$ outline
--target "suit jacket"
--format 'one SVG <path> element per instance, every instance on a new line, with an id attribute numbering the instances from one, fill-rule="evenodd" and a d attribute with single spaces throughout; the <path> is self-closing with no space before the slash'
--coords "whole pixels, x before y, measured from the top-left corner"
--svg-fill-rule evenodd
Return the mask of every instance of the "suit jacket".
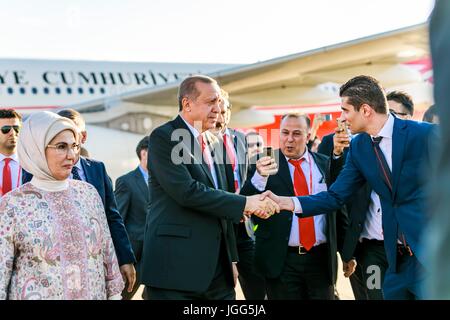
<path id="1" fill-rule="evenodd" d="M 100 196 L 105 209 L 105 211 L 111 235 L 114 245 L 119 264 L 122 265 L 136 262 L 132 248 L 121 216 L 118 211 L 111 180 L 107 173 L 103 162 L 98 161 L 81 157 L 80 160 L 87 182 L 94 186 Z M 23 173 L 23 182 L 25 183 L 30 181 L 33 176 L 29 173 L 25 171 Z"/>
<path id="2" fill-rule="evenodd" d="M 287 255 L 288 245 L 292 222 L 292 212 L 288 211 L 282 211 L 266 220 L 254 218 L 258 227 L 255 233 L 256 239 L 255 265 L 258 271 L 267 278 L 275 278 L 279 277 L 283 269 L 285 261 Z M 279 161 L 279 168 L 277 174 L 269 176 L 265 190 L 270 190 L 276 194 L 282 196 L 294 196 L 294 192 L 293 185 L 289 170 L 288 163 L 281 152 L 277 150 Z M 336 282 L 337 269 L 336 213 L 333 212 L 326 217 L 326 235 L 329 246 L 329 273 L 331 284 Z M 321 154 L 311 153 L 312 156 L 328 186 L 330 182 L 330 163 L 329 158 Z M 251 182 L 251 178 L 254 174 L 256 170 L 256 165 L 252 164 L 249 169 L 247 180 L 241 191 L 242 194 L 250 195 L 262 193 L 255 188 Z M 342 166 L 342 161 L 334 161 L 333 166 Z"/>
<path id="3" fill-rule="evenodd" d="M 226 219 L 238 223 L 242 216 L 246 201 L 245 197 L 215 189 L 211 173 L 206 163 L 201 160 L 201 150 L 183 119 L 179 116 L 173 120 L 155 129 L 151 134 L 149 140 L 149 156 L 148 161 L 149 173 L 150 205 L 146 222 L 142 268 L 142 282 L 146 285 L 160 288 L 196 292 L 204 292 L 210 284 L 215 273 L 221 242 L 227 247 L 229 267 L 225 269 L 229 282 L 233 283 L 231 264 L 231 256 L 227 239 L 223 235 L 228 233 Z M 220 187 L 226 183 L 221 178 L 225 175 L 223 165 L 216 165 Z"/>
<path id="4" fill-rule="evenodd" d="M 246 179 L 249 162 L 247 151 L 245 136 L 244 134 L 240 132 L 233 129 L 228 129 L 232 135 L 234 148 L 236 153 L 237 157 L 239 172 L 241 180 L 241 189 L 244 184 Z M 241 246 L 245 246 L 247 248 L 248 241 L 254 242 L 249 236 L 246 230 L 246 223 L 249 223 L 251 221 L 247 221 L 238 224 L 234 226 L 237 242 L 238 250 Z M 227 165 L 226 169 L 228 188 L 228 192 L 235 192 L 234 179 L 234 173 L 231 165 Z M 225 157 L 227 157 L 226 153 L 226 149 L 224 148 L 225 153 Z"/>
<path id="5" fill-rule="evenodd" d="M 138 166 L 136 169 L 120 177 L 116 180 L 115 195 L 119 211 L 122 217 L 130 239 L 134 241 L 143 241 L 144 237 L 145 222 L 149 200 L 149 195 L 148 186 Z"/>
<path id="6" fill-rule="evenodd" d="M 355 250 L 359 240 L 360 235 L 363 230 L 367 215 L 371 199 L 370 196 L 372 191 L 369 185 L 366 182 L 363 187 L 358 190 L 342 208 L 337 210 L 345 211 L 344 215 L 348 216 L 348 226 L 346 229 L 345 235 L 338 235 L 339 240 L 342 240 L 342 245 L 341 256 L 343 261 L 347 262 L 353 258 Z M 334 133 L 333 133 L 323 137 L 321 144 L 319 145 L 318 152 L 326 155 L 332 157 L 334 146 L 333 139 Z M 347 156 L 349 147 L 344 149 L 343 158 L 345 162 Z M 341 168 L 340 167 L 338 173 L 339 173 Z"/>
<path id="7" fill-rule="evenodd" d="M 377 161 L 370 136 L 365 133 L 357 135 L 351 143 L 344 168 L 335 182 L 328 191 L 308 197 L 299 197 L 303 212 L 298 216 L 310 216 L 318 212 L 323 212 L 335 210 L 350 200 L 351 196 L 367 181 L 370 186 L 380 197 L 383 215 L 382 220 L 385 248 L 389 266 L 387 272 L 396 272 L 398 229 L 404 234 L 407 242 L 420 262 L 424 265 L 424 260 L 419 250 L 419 242 L 427 219 L 426 204 L 428 199 L 424 173 L 430 173 L 430 157 L 434 149 L 430 142 L 437 141 L 435 127 L 430 124 L 394 118 L 392 154 L 392 171 L 393 189 L 391 193 L 377 168 Z"/>
<path id="8" fill-rule="evenodd" d="M 236 151 L 238 162 L 239 169 L 239 173 L 241 178 L 241 186 L 243 185 L 247 176 L 248 163 L 248 159 L 246 143 L 245 136 L 242 132 L 237 131 L 233 129 L 228 129 L 233 138 L 233 141 L 234 147 Z"/>

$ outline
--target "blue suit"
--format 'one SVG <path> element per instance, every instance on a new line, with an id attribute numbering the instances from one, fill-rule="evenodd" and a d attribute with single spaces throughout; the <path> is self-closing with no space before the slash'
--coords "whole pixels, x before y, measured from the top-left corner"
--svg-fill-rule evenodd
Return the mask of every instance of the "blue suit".
<path id="1" fill-rule="evenodd" d="M 430 139 L 434 138 L 435 126 L 427 123 L 422 123 L 395 118 L 394 123 L 392 141 L 392 176 L 393 188 L 391 192 L 384 181 L 378 169 L 377 162 L 370 137 L 367 133 L 360 134 L 353 139 L 347 157 L 345 166 L 338 178 L 328 191 L 307 197 L 299 197 L 303 213 L 298 216 L 309 216 L 338 209 L 356 193 L 363 185 L 367 181 L 370 186 L 380 197 L 382 209 L 382 220 L 385 248 L 389 266 L 387 272 L 392 274 L 401 273 L 406 277 L 401 280 L 402 283 L 414 283 L 420 275 L 405 269 L 397 263 L 397 247 L 398 231 L 403 233 L 416 258 L 422 265 L 426 265 L 423 257 L 419 249 L 419 245 L 427 218 L 427 190 L 425 180 L 425 173 L 431 174 L 429 167 L 431 154 L 435 150 L 430 145 Z M 386 273 L 385 284 L 383 288 L 385 293 L 389 291 L 388 275 Z M 402 298 L 394 295 L 390 298 Z"/>
<path id="2" fill-rule="evenodd" d="M 112 183 L 107 173 L 103 162 L 93 160 L 81 157 L 80 160 L 87 182 L 93 185 L 99 194 L 103 203 L 111 235 L 114 245 L 119 264 L 120 265 L 135 263 L 135 258 L 128 235 L 125 228 L 123 220 L 117 208 L 117 206 L 113 191 Z M 29 182 L 32 178 L 31 174 L 23 170 L 22 179 L 23 183 Z"/>

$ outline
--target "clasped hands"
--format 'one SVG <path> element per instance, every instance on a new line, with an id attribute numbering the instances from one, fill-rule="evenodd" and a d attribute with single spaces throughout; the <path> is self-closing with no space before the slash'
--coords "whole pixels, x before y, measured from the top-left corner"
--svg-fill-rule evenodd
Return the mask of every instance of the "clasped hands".
<path id="1" fill-rule="evenodd" d="M 282 210 L 294 211 L 294 203 L 290 197 L 284 197 L 276 195 L 270 191 L 265 191 L 263 194 L 257 195 L 247 197 L 246 205 L 244 210 L 244 214 L 249 215 L 253 214 L 260 218 L 264 219 L 268 218 L 275 213 L 279 213 L 281 209 Z"/>

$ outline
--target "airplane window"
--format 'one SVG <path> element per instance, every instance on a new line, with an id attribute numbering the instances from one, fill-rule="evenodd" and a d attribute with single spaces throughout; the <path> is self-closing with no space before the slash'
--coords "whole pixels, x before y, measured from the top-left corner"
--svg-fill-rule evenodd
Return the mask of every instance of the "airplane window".
<path id="1" fill-rule="evenodd" d="M 25 94 L 26 91 L 25 88 L 21 87 L 19 90 L 21 94 Z"/>
<path id="2" fill-rule="evenodd" d="M 90 94 L 94 94 L 94 88 L 90 87 L 92 88 L 89 88 L 89 92 Z"/>
<path id="3" fill-rule="evenodd" d="M 61 89 L 58 87 L 55 88 L 55 93 L 58 94 L 62 93 L 61 92 Z"/>
<path id="4" fill-rule="evenodd" d="M 72 94 L 72 88 L 69 87 L 66 89 L 68 94 Z"/>
<path id="5" fill-rule="evenodd" d="M 100 93 L 103 94 L 105 94 L 105 90 L 102 86 L 100 89 Z"/>
<path id="6" fill-rule="evenodd" d="M 78 93 L 81 94 L 83 94 L 83 88 L 79 87 L 78 89 Z"/>
<path id="7" fill-rule="evenodd" d="M 13 88 L 9 87 L 7 89 L 8 94 L 12 95 L 14 92 Z"/>
<path id="8" fill-rule="evenodd" d="M 31 88 L 32 94 L 37 94 L 38 91 L 36 87 L 33 87 Z"/>
<path id="9" fill-rule="evenodd" d="M 44 87 L 43 91 L 45 94 L 49 94 L 49 89 L 50 88 Z"/>

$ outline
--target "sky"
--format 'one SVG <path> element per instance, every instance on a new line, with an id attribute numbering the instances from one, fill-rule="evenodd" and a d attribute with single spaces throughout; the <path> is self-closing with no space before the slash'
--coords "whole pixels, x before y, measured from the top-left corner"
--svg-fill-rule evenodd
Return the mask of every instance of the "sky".
<path id="1" fill-rule="evenodd" d="M 121 61 L 164 62 L 229 63 L 252 63 L 313 49 L 426 22 L 434 4 L 433 0 L 242 0 L 21 0 L 0 0 L 0 58 L 29 58 Z"/>

